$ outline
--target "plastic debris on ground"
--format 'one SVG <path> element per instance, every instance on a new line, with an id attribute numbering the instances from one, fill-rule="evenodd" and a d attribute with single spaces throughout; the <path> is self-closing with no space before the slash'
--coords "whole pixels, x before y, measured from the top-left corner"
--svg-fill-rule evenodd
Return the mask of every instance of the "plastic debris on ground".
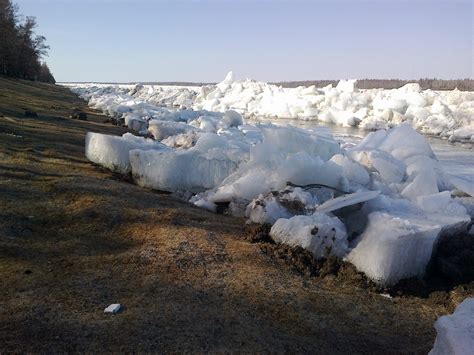
<path id="1" fill-rule="evenodd" d="M 116 313 L 120 312 L 120 311 L 122 308 L 121 304 L 112 304 L 110 305 L 104 309 L 104 313 L 116 314 Z"/>

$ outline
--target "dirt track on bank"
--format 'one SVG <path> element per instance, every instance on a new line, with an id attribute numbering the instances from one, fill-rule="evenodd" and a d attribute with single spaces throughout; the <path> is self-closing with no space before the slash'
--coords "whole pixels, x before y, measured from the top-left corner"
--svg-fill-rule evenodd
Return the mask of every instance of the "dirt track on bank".
<path id="1" fill-rule="evenodd" d="M 425 298 L 414 296 L 386 297 L 353 280 L 360 276 L 343 276 L 347 269 L 324 277 L 311 276 L 296 267 L 285 253 L 271 245 L 250 242 L 246 235 L 244 220 L 211 214 L 166 195 L 135 186 L 88 162 L 84 155 L 84 138 L 87 131 L 115 134 L 123 133 L 124 129 L 101 123 L 106 119 L 87 109 L 85 104 L 63 87 L 0 79 L 0 130 L 0 351 L 165 351 L 170 352 L 197 351 L 357 353 L 429 352 L 436 336 L 433 325 L 437 317 L 452 310 L 471 291 L 461 286 L 450 292 L 433 292 Z M 105 315 L 102 309 L 115 302 L 125 305 L 124 311 L 116 315 Z M 88 112 L 88 122 L 68 118 L 74 107 Z M 26 109 L 39 113 L 37 118 L 23 117 Z"/>

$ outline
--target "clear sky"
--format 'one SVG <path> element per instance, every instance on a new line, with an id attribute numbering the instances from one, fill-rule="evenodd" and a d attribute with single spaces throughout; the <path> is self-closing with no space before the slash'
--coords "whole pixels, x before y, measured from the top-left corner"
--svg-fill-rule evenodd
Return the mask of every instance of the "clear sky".
<path id="1" fill-rule="evenodd" d="M 451 78 L 473 78 L 473 6 L 471 0 L 447 0 L 443 1 L 413 0 L 332 1 L 314 0 L 300 1 L 202 0 L 198 1 L 134 0 L 13 0 L 19 5 L 21 14 L 36 16 L 39 23 L 38 33 L 45 35 L 51 48 L 47 61 L 58 81 L 102 81 L 125 82 L 148 81 L 187 81 L 210 82 L 222 80 L 229 70 L 233 70 L 237 78 L 249 78 L 266 81 L 354 78 L 393 78 L 412 79 L 424 77 Z"/>

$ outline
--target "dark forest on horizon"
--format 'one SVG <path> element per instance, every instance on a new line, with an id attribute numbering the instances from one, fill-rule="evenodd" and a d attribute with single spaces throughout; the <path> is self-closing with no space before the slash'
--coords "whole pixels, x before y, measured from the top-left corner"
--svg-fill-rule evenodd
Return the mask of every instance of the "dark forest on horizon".
<path id="1" fill-rule="evenodd" d="M 43 60 L 49 48 L 46 44 L 46 37 L 34 33 L 37 26 L 36 18 L 29 16 L 24 17 L 19 14 L 18 6 L 10 0 L 0 0 L 0 76 L 44 82 L 55 83 L 55 80 L 47 64 Z"/>
<path id="2" fill-rule="evenodd" d="M 357 81 L 356 87 L 360 89 L 374 89 L 378 88 L 387 89 L 397 89 L 409 83 L 418 83 L 423 90 L 431 89 L 432 90 L 451 90 L 458 89 L 464 91 L 474 91 L 474 79 L 455 79 L 449 80 L 432 78 L 425 78 L 421 79 L 413 80 L 389 79 L 362 79 Z M 310 86 L 314 85 L 317 87 L 323 87 L 332 84 L 333 86 L 337 85 L 338 80 L 309 80 L 307 81 L 299 81 L 279 82 L 274 84 L 289 88 L 292 88 L 300 86 Z"/>

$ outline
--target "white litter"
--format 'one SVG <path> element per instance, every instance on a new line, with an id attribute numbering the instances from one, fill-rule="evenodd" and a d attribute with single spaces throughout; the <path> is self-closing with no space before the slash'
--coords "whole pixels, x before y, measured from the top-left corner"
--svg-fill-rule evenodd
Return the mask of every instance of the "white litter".
<path id="1" fill-rule="evenodd" d="M 114 314 L 118 313 L 121 309 L 122 308 L 121 304 L 112 304 L 110 305 L 104 309 L 104 313 L 109 313 Z"/>

